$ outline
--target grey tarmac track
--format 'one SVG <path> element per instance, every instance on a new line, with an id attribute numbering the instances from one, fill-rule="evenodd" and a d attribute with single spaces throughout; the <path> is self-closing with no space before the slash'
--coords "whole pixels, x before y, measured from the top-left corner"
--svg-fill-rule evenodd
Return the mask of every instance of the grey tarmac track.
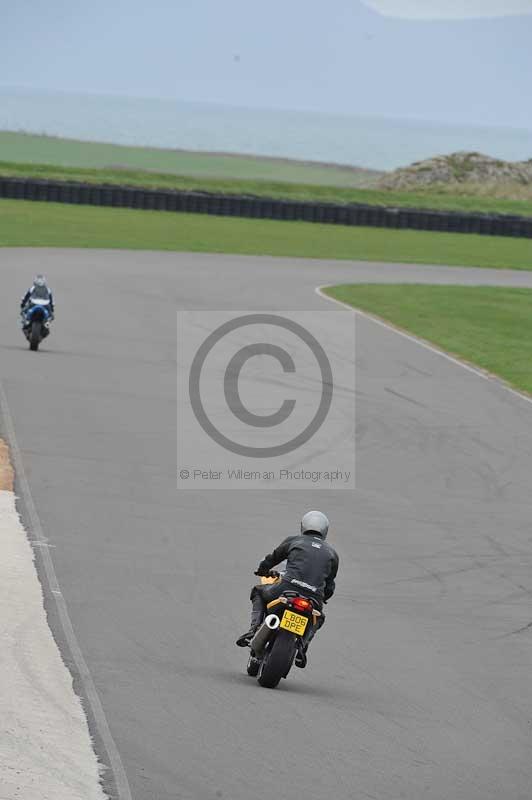
<path id="1" fill-rule="evenodd" d="M 3 307 L 0 317 L 0 371 L 32 493 L 76 634 L 123 761 L 135 800 L 245 800 L 270 793 L 284 800 L 398 800 L 528 800 L 531 792 L 532 658 L 532 404 L 363 316 L 357 319 L 357 492 L 176 492 L 175 308 L 321 309 L 327 303 L 313 291 L 318 284 L 352 281 L 402 281 L 532 286 L 532 273 L 467 269 L 140 252 L 5 249 L 0 251 Z M 233 642 L 247 621 L 251 569 L 279 538 L 293 531 L 303 509 L 321 507 L 332 519 L 331 540 L 342 556 L 337 595 L 328 607 L 329 621 L 314 644 L 307 671 L 295 671 L 276 692 L 264 690 L 244 674 L 245 655 Z M 46 272 L 57 293 L 58 314 L 53 333 L 37 355 L 29 352 L 17 327 L 17 301 L 36 271 Z"/>

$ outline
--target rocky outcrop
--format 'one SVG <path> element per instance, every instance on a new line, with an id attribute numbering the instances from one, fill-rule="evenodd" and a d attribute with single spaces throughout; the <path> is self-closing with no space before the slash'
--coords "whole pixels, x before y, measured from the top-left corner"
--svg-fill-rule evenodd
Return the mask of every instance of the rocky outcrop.
<path id="1" fill-rule="evenodd" d="M 475 152 L 459 152 L 449 155 L 439 156 L 415 163 L 407 167 L 398 169 L 384 176 L 379 182 L 379 188 L 401 190 L 430 188 L 440 185 L 477 185 L 517 184 L 523 186 L 532 185 L 532 160 L 520 162 L 509 162 L 497 159 Z"/>

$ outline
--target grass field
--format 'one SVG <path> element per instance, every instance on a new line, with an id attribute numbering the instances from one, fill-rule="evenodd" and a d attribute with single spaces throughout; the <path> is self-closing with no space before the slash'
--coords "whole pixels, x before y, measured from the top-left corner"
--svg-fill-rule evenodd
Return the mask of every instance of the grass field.
<path id="1" fill-rule="evenodd" d="M 113 248 L 269 255 L 279 256 L 495 267 L 532 270 L 532 240 L 468 235 L 336 226 L 297 222 L 285 222 L 217 217 L 211 216 L 21 201 L 0 200 L 0 246 L 35 246 Z"/>
<path id="2" fill-rule="evenodd" d="M 83 142 L 75 140 L 13 132 L 0 131 L 0 161 L 86 168 L 104 168 L 112 171 L 120 169 L 153 171 L 174 175 L 221 180 L 279 181 L 293 183 L 355 187 L 371 182 L 373 171 L 347 167 L 301 162 L 294 160 L 241 155 L 194 152 L 177 150 L 127 146 L 95 142 Z"/>
<path id="3" fill-rule="evenodd" d="M 453 195 L 449 187 L 433 190 L 397 192 L 370 188 L 376 177 L 360 170 L 283 160 L 129 147 L 12 133 L 0 132 L 0 175 L 115 184 L 233 194 L 243 194 L 300 200 L 313 200 L 336 203 L 348 203 L 524 215 L 532 217 L 532 200 L 462 193 Z"/>
<path id="4" fill-rule="evenodd" d="M 353 306 L 377 315 L 502 378 L 519 389 L 532 393 L 532 290 L 510 288 L 410 285 L 343 285 L 327 289 L 326 293 Z"/>

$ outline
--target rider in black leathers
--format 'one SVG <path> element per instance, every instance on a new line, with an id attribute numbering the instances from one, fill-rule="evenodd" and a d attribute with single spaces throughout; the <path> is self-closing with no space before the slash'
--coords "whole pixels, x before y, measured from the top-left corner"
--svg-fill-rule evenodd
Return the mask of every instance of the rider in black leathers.
<path id="1" fill-rule="evenodd" d="M 271 554 L 266 556 L 260 564 L 255 574 L 265 576 L 269 575 L 274 567 L 286 559 L 286 569 L 279 583 L 254 586 L 251 592 L 252 609 L 250 630 L 237 639 L 236 645 L 243 647 L 248 646 L 263 620 L 267 604 L 287 591 L 296 591 L 314 600 L 315 606 L 320 610 L 335 592 L 335 583 L 339 562 L 338 556 L 334 548 L 325 541 L 328 532 L 329 524 L 326 516 L 318 511 L 311 511 L 304 515 L 301 524 L 301 535 L 287 537 Z M 313 635 L 312 631 L 305 642 L 307 648 Z M 322 625 L 324 620 L 323 615 L 320 619 Z"/>

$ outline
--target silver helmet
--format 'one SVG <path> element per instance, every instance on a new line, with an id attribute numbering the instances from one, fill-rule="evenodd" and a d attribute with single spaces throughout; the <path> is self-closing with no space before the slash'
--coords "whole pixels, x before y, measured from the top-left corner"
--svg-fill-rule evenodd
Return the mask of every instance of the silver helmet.
<path id="1" fill-rule="evenodd" d="M 327 536 L 329 525 L 329 520 L 321 511 L 308 511 L 303 517 L 301 521 L 301 533 L 303 534 L 313 532 L 319 534 L 324 540 Z"/>
<path id="2" fill-rule="evenodd" d="M 46 286 L 46 280 L 45 276 L 41 274 L 37 274 L 34 280 L 34 285 L 39 287 Z"/>

